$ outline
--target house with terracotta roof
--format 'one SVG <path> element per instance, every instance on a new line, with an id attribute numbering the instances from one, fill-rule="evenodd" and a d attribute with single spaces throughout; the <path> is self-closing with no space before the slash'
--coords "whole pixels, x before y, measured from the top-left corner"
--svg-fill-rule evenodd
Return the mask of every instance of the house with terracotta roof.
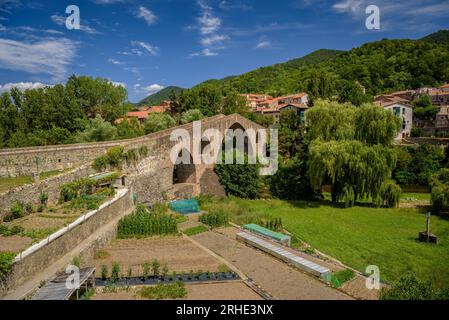
<path id="1" fill-rule="evenodd" d="M 136 111 L 128 112 L 126 115 L 126 119 L 137 118 L 138 122 L 139 121 L 142 125 L 148 117 L 152 114 L 159 113 L 164 113 L 170 111 L 171 105 L 171 103 L 165 103 L 164 105 L 147 107 L 141 107 Z M 118 124 L 125 120 L 124 118 L 118 118 L 120 119 L 116 119 L 115 123 Z"/>
<path id="2" fill-rule="evenodd" d="M 240 94 L 240 96 L 244 97 L 247 101 L 247 106 L 252 109 L 250 110 L 256 111 L 257 108 L 259 103 L 263 102 L 270 99 L 273 99 L 273 97 L 269 95 L 263 94 Z"/>

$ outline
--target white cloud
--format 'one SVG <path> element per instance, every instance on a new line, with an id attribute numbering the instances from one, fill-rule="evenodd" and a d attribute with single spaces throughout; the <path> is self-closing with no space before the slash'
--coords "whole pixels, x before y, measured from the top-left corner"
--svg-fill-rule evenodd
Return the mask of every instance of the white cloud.
<path id="1" fill-rule="evenodd" d="M 56 14 L 55 14 L 51 16 L 52 21 L 58 25 L 63 26 L 65 26 L 66 22 L 66 17 L 61 16 Z M 92 28 L 86 24 L 81 24 L 80 26 L 80 30 L 89 34 L 100 34 L 102 33 L 96 30 L 97 29 Z M 84 21 L 86 20 L 82 20 L 80 21 Z"/>
<path id="2" fill-rule="evenodd" d="M 143 52 L 141 50 L 134 48 L 129 51 L 119 51 L 118 54 L 129 56 L 142 56 L 143 54 Z"/>
<path id="3" fill-rule="evenodd" d="M 160 51 L 159 47 L 155 46 L 145 42 L 139 41 L 133 41 L 130 43 L 134 46 L 139 46 L 147 51 L 150 55 L 154 56 L 158 56 Z"/>
<path id="4" fill-rule="evenodd" d="M 112 58 L 110 58 L 109 57 L 108 62 L 115 65 L 120 65 L 124 64 L 123 62 L 116 60 Z"/>
<path id="5" fill-rule="evenodd" d="M 156 23 L 157 19 L 156 15 L 150 10 L 143 6 L 140 6 L 138 10 L 137 17 L 140 18 L 144 19 L 148 25 L 152 25 L 152 24 Z"/>
<path id="6" fill-rule="evenodd" d="M 219 54 L 217 53 L 212 51 L 208 48 L 206 48 L 201 51 L 202 52 L 193 53 L 189 56 L 193 57 L 202 56 L 209 57 L 216 56 Z"/>
<path id="7" fill-rule="evenodd" d="M 224 0 L 219 3 L 219 5 L 220 9 L 225 10 L 238 10 L 245 11 L 250 10 L 253 8 L 251 6 L 245 3 L 237 1 L 226 1 Z"/>
<path id="8" fill-rule="evenodd" d="M 21 91 L 24 91 L 30 89 L 36 89 L 40 88 L 51 87 L 52 85 L 42 83 L 38 82 L 19 82 L 17 83 L 7 83 L 3 85 L 0 84 L 0 92 L 10 91 L 12 88 L 16 88 Z"/>
<path id="9" fill-rule="evenodd" d="M 212 7 L 204 0 L 197 0 L 197 3 L 200 8 L 200 15 L 197 19 L 197 27 L 190 27 L 189 29 L 198 29 L 201 36 L 200 43 L 203 48 L 200 52 L 190 54 L 190 56 L 203 56 L 207 57 L 214 56 L 218 55 L 218 50 L 222 50 L 226 47 L 223 44 L 223 42 L 229 39 L 229 36 L 221 34 L 219 32 L 222 26 L 222 20 L 216 16 Z"/>
<path id="10" fill-rule="evenodd" d="M 152 84 L 147 86 L 143 86 L 140 84 L 135 84 L 134 87 L 135 92 L 138 93 L 144 93 L 148 95 L 156 93 L 160 91 L 165 88 L 164 86 L 157 84 Z"/>
<path id="11" fill-rule="evenodd" d="M 270 48 L 272 47 L 272 43 L 270 41 L 266 40 L 259 42 L 256 47 L 257 49 L 261 49 Z"/>
<path id="12" fill-rule="evenodd" d="M 50 74 L 56 79 L 61 79 L 65 77 L 69 66 L 76 55 L 76 43 L 71 40 L 64 38 L 56 39 L 50 38 L 32 42 L 23 42 L 7 39 L 0 38 L 0 68 L 36 74 Z"/>
<path id="13" fill-rule="evenodd" d="M 220 43 L 223 41 L 228 39 L 230 37 L 223 35 L 211 35 L 213 36 L 202 38 L 200 41 L 203 46 L 210 46 L 215 44 L 216 43 Z"/>

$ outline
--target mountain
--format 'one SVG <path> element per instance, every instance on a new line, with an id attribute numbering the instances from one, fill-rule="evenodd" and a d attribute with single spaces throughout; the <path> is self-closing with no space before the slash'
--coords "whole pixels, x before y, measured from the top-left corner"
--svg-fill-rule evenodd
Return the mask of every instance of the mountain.
<path id="1" fill-rule="evenodd" d="M 156 93 L 149 96 L 144 99 L 138 103 L 137 102 L 137 106 L 149 106 L 158 105 L 162 102 L 166 100 L 169 100 L 172 93 L 173 92 L 177 93 L 175 94 L 180 94 L 181 92 L 185 90 L 185 89 L 179 87 L 173 86 L 169 86 Z"/>
<path id="2" fill-rule="evenodd" d="M 422 40 L 436 43 L 445 44 L 449 44 L 449 30 L 438 30 L 440 31 L 431 34 L 421 39 Z"/>
<path id="3" fill-rule="evenodd" d="M 241 75 L 229 77 L 219 80 L 210 80 L 200 84 L 192 89 L 197 90 L 209 86 L 217 86 L 224 90 L 233 89 L 241 93 L 264 93 L 277 96 L 303 91 L 307 91 L 314 97 L 329 97 L 347 95 L 343 100 L 349 96 L 360 96 L 360 92 L 365 88 L 367 96 L 372 96 L 391 91 L 409 89 L 427 86 L 436 86 L 449 82 L 449 46 L 446 45 L 449 31 L 443 30 L 419 40 L 412 40 L 406 39 L 392 40 L 386 39 L 365 44 L 349 51 L 321 50 L 316 51 L 304 57 L 278 64 L 257 69 Z"/>

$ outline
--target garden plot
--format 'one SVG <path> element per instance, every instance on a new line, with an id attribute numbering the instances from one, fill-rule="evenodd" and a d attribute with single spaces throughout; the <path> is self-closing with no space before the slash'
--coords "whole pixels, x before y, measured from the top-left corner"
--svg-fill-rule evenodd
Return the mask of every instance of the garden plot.
<path id="1" fill-rule="evenodd" d="M 246 285 L 243 282 L 238 281 L 234 282 L 199 284 L 192 284 L 186 285 L 187 295 L 183 300 L 261 300 L 262 298 Z M 131 287 L 126 289 L 117 290 L 117 292 L 107 292 L 101 288 L 97 288 L 95 294 L 92 298 L 92 300 L 143 300 L 143 298 L 139 295 L 140 287 Z"/>
<path id="2" fill-rule="evenodd" d="M 103 265 L 106 265 L 110 271 L 113 263 L 118 263 L 122 272 L 126 273 L 131 267 L 134 277 L 143 274 L 142 265 L 156 258 L 162 265 L 166 264 L 170 273 L 174 272 L 183 273 L 192 271 L 196 272 L 201 270 L 205 272 L 215 272 L 219 270 L 222 263 L 184 238 L 176 236 L 169 236 L 165 237 L 157 237 L 141 239 L 116 239 L 96 254 L 95 264 L 96 270 L 101 270 Z"/>

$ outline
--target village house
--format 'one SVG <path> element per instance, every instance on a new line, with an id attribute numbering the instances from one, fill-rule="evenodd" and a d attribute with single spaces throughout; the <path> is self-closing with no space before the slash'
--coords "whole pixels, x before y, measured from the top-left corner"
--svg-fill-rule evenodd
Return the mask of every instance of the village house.
<path id="1" fill-rule="evenodd" d="M 401 130 L 395 138 L 395 141 L 398 142 L 406 138 L 410 137 L 413 125 L 413 110 L 411 106 L 405 102 L 404 103 L 404 99 L 397 97 L 393 97 L 389 102 L 387 98 L 384 97 L 379 99 L 377 97 L 375 100 L 375 104 L 387 110 L 391 111 L 402 120 Z"/>
<path id="2" fill-rule="evenodd" d="M 242 94 L 247 100 L 247 104 L 250 109 L 254 112 L 258 114 L 269 115 L 273 116 L 275 122 L 279 122 L 281 112 L 286 110 L 290 110 L 295 111 L 297 115 L 304 119 L 305 112 L 308 108 L 308 104 L 309 102 L 307 93 L 298 93 L 296 94 L 274 98 L 268 95 L 260 94 Z"/>
<path id="3" fill-rule="evenodd" d="M 273 99 L 273 97 L 269 95 L 261 94 L 241 94 L 241 96 L 245 98 L 247 101 L 247 106 L 253 110 L 254 111 L 256 111 L 257 108 L 259 103 L 261 103 L 267 100 Z"/>
<path id="4" fill-rule="evenodd" d="M 169 101 L 163 101 L 160 106 L 155 106 L 147 107 L 149 106 L 140 107 L 139 106 L 138 111 L 134 111 L 126 113 L 126 119 L 136 118 L 142 125 L 148 117 L 152 114 L 159 113 L 165 113 L 171 110 L 171 102 Z M 119 118 L 114 122 L 117 124 L 121 123 L 125 118 Z"/>

